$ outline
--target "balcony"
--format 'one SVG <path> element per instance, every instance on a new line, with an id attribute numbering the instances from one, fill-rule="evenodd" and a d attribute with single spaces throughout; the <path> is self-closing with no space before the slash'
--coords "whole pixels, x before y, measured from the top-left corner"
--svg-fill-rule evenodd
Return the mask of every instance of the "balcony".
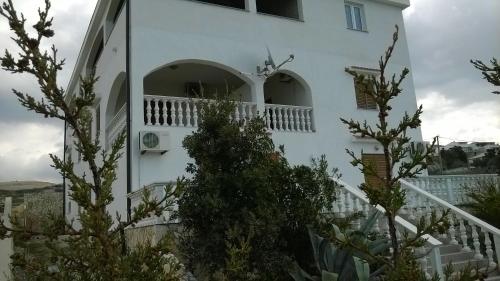
<path id="1" fill-rule="evenodd" d="M 144 99 L 146 109 L 144 117 L 144 124 L 148 126 L 175 127 L 182 127 L 189 128 L 198 127 L 198 123 L 200 119 L 200 110 L 203 102 L 209 102 L 209 99 L 191 98 L 164 96 L 156 96 L 146 95 Z M 237 122 L 245 123 L 257 115 L 257 104 L 250 102 L 240 102 L 236 104 L 234 113 L 230 118 Z"/>

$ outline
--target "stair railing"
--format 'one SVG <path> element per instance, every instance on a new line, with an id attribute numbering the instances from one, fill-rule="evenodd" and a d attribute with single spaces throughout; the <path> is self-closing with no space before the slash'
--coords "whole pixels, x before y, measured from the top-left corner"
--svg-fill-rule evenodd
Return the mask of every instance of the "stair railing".
<path id="1" fill-rule="evenodd" d="M 433 210 L 437 211 L 449 209 L 450 213 L 449 221 L 451 225 L 446 234 L 447 243 L 453 245 L 460 245 L 463 252 L 474 252 L 474 260 L 479 261 L 487 259 L 488 263 L 487 269 L 494 269 L 500 259 L 500 230 L 465 211 L 430 193 L 405 180 L 400 180 L 403 189 L 406 191 L 407 203 L 404 210 L 410 220 L 417 220 L 423 217 L 428 217 Z"/>
<path id="2" fill-rule="evenodd" d="M 337 178 L 331 178 L 341 186 L 337 201 L 334 204 L 334 212 L 340 214 L 340 216 L 346 216 L 353 213 L 362 212 L 366 218 L 372 209 L 376 209 L 385 214 L 385 210 L 381 205 L 374 206 L 370 204 L 369 200 L 364 192 L 357 188 L 352 187 L 341 180 Z M 419 260 L 422 269 L 428 277 L 436 273 L 444 280 L 440 250 L 439 246 L 443 243 L 429 234 L 421 237 L 426 240 L 426 244 L 421 248 L 415 250 L 420 254 L 429 253 L 428 256 L 422 256 Z M 417 230 L 416 226 L 411 223 L 400 216 L 396 216 L 396 222 L 398 230 L 398 235 L 402 232 L 406 231 L 407 233 L 416 234 Z M 388 224 L 385 217 L 380 217 L 372 229 L 377 232 L 382 233 L 389 238 Z M 358 220 L 353 223 L 354 228 L 358 228 L 361 224 Z M 430 272 L 429 270 L 428 257 L 430 260 Z"/>

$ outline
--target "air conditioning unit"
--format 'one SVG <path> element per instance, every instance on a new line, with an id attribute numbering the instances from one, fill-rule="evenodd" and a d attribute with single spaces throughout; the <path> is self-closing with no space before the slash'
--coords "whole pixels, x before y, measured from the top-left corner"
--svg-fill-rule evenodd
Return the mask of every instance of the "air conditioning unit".
<path id="1" fill-rule="evenodd" d="M 165 154 L 170 148 L 170 136 L 168 132 L 150 131 L 143 131 L 139 133 L 140 139 L 140 146 L 141 154 L 145 154 L 146 152 L 153 153 L 158 153 Z"/>

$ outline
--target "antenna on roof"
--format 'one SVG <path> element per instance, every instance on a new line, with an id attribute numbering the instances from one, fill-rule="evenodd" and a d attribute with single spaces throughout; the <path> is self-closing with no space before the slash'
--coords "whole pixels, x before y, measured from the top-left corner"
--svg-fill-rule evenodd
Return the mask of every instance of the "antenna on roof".
<path id="1" fill-rule="evenodd" d="M 268 46 L 266 46 L 267 52 L 267 58 L 264 62 L 264 66 L 263 67 L 259 66 L 257 66 L 257 75 L 263 77 L 267 78 L 273 75 L 283 66 L 288 63 L 293 61 L 296 57 L 292 54 L 290 54 L 288 58 L 278 65 L 276 65 L 270 50 Z"/>

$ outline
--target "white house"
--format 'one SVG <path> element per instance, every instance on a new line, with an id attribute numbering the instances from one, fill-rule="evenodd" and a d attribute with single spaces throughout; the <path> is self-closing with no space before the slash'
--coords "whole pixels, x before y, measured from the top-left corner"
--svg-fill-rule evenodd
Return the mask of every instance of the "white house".
<path id="1" fill-rule="evenodd" d="M 352 161 L 345 151 L 346 147 L 375 160 L 383 152 L 375 142 L 354 138 L 340 121 L 340 117 L 374 122 L 378 115 L 371 101 L 355 90 L 353 78 L 343 70 L 347 67 L 361 72 L 376 73 L 379 58 L 391 41 L 395 25 L 400 26 L 400 38 L 388 71 L 399 73 L 403 67 L 411 67 L 402 12 L 409 4 L 409 0 L 149 0 L 99 0 L 84 40 L 67 92 L 77 96 L 79 77 L 94 70 L 100 78 L 96 86 L 98 99 L 95 105 L 93 131 L 99 131 L 100 142 L 107 148 L 121 130 L 127 130 L 128 142 L 118 169 L 118 179 L 113 188 L 115 201 L 111 207 L 125 218 L 130 207 L 127 196 L 146 186 L 172 181 L 185 174 L 186 164 L 190 161 L 181 143 L 184 137 L 194 131 L 199 121 L 197 103 L 201 88 L 205 89 L 203 98 L 210 98 L 216 92 L 224 92 L 227 87 L 239 95 L 241 102 L 232 118 L 243 120 L 259 114 L 265 115 L 269 130 L 276 145 L 285 145 L 287 159 L 293 164 L 309 164 L 311 159 L 325 154 L 331 166 L 339 168 L 345 182 L 354 187 L 364 180 L 362 174 L 348 163 Z M 392 117 L 395 123 L 406 111 L 413 112 L 417 107 L 411 73 L 403 85 L 404 93 L 394 101 Z M 268 47 L 277 65 L 293 54 L 295 58 L 268 79 L 258 73 L 258 65 L 262 69 L 268 57 Z M 358 191 L 346 188 L 344 211 L 359 205 L 362 200 Z M 66 190 L 66 215 L 69 220 L 78 215 L 78 208 L 72 205 Z M 79 158 L 75 149 L 71 148 L 72 138 L 69 130 L 66 135 L 67 153 L 77 163 Z M 411 137 L 416 141 L 422 141 L 420 130 L 413 130 Z M 77 166 L 83 174 L 85 167 L 81 161 Z M 160 146 L 157 151 L 148 146 Z"/>
<path id="2" fill-rule="evenodd" d="M 390 43 L 395 24 L 401 27 L 400 38 L 390 69 L 398 72 L 410 64 L 402 12 L 409 4 L 409 0 L 391 0 L 346 2 L 342 0 L 284 0 L 274 1 L 252 0 L 168 0 L 128 1 L 121 0 L 106 1 L 100 0 L 96 7 L 68 88 L 69 94 L 78 94 L 78 78 L 94 69 L 100 78 L 96 86 L 98 100 L 95 106 L 93 130 L 100 131 L 100 141 L 106 148 L 120 130 L 127 128 L 129 142 L 124 157 L 120 160 L 118 180 L 114 188 L 115 198 L 114 208 L 124 216 L 127 210 L 126 195 L 152 183 L 171 181 L 184 174 L 188 158 L 181 145 L 182 139 L 196 129 L 197 119 L 196 94 L 202 84 L 206 99 L 216 92 L 224 92 L 227 84 L 243 101 L 235 118 L 245 119 L 268 111 L 268 126 L 276 144 L 285 146 L 287 156 L 291 163 L 310 163 L 311 158 L 326 155 L 332 167 L 339 167 L 345 180 L 354 185 L 364 180 L 358 170 L 348 164 L 350 160 L 344 149 L 349 148 L 368 154 L 381 154 L 379 147 L 373 143 L 353 138 L 340 122 L 339 117 L 373 121 L 378 117 L 376 111 L 366 98 L 355 94 L 353 78 L 343 70 L 348 67 L 368 73 L 378 66 L 378 58 Z M 395 101 L 394 117 L 416 110 L 416 101 L 411 75 L 404 83 L 405 93 Z M 141 135 L 147 132 L 159 132 L 160 142 L 168 143 L 166 153 L 141 153 Z M 293 54 L 296 59 L 284 65 L 275 75 L 267 79 L 257 74 L 257 66 L 263 67 L 268 56 L 268 47 L 277 64 Z M 67 200 L 66 212 L 70 218 L 77 213 Z M 79 159 L 75 149 L 69 149 L 73 160 Z M 415 131 L 412 137 L 421 141 L 421 132 Z M 68 132 L 66 144 L 71 144 L 71 132 Z"/>

